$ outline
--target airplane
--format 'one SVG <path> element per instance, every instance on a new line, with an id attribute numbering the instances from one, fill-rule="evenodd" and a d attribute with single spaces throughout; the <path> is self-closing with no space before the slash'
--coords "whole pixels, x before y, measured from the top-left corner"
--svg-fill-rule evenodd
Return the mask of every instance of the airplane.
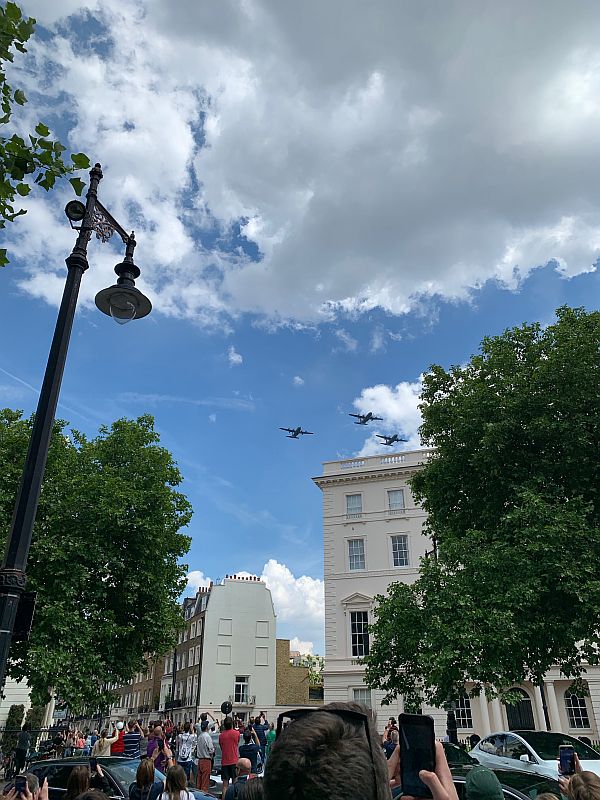
<path id="1" fill-rule="evenodd" d="M 382 421 L 382 418 L 373 415 L 373 413 L 369 411 L 367 414 L 356 414 L 350 413 L 349 415 L 358 419 L 358 422 L 355 422 L 355 424 L 360 425 L 366 425 L 368 422 L 377 420 L 378 421 Z"/>
<path id="2" fill-rule="evenodd" d="M 287 431 L 289 435 L 286 438 L 298 439 L 300 435 L 314 435 L 314 433 L 308 431 L 302 430 L 300 426 L 294 429 L 286 428 L 278 428 L 283 431 Z"/>
<path id="3" fill-rule="evenodd" d="M 377 437 L 383 440 L 382 444 L 386 446 L 392 446 L 396 443 L 409 441 L 406 439 L 402 438 L 395 434 L 391 436 L 387 436 L 376 434 Z"/>

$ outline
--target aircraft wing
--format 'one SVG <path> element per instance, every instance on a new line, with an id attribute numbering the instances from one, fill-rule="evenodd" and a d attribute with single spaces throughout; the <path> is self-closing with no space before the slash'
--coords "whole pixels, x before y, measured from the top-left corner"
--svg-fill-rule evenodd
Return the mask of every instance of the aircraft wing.
<path id="1" fill-rule="evenodd" d="M 390 437 L 382 435 L 376 434 L 375 435 L 375 436 L 384 440 L 386 440 L 390 438 Z"/>
<path id="2" fill-rule="evenodd" d="M 351 416 L 357 418 L 362 418 L 364 415 L 357 414 L 351 413 L 348 414 Z"/>
<path id="3" fill-rule="evenodd" d="M 280 427 L 279 429 L 286 432 L 291 433 L 295 432 L 294 431 L 294 429 L 286 428 L 284 427 Z"/>
<path id="4" fill-rule="evenodd" d="M 302 430 L 300 433 L 304 435 L 314 435 L 314 432 L 311 432 Z"/>
<path id="5" fill-rule="evenodd" d="M 376 416 L 372 416 L 371 419 L 371 421 L 376 421 L 374 420 L 381 421 L 384 419 Z"/>

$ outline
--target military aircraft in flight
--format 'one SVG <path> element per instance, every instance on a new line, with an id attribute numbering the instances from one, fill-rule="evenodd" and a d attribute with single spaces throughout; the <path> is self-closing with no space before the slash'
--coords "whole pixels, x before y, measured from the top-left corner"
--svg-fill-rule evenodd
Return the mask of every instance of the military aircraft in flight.
<path id="1" fill-rule="evenodd" d="M 365 425 L 369 422 L 374 421 L 382 421 L 383 418 L 378 417 L 373 415 L 373 413 L 369 411 L 368 413 L 364 414 L 357 414 L 349 413 L 349 415 L 358 419 L 358 422 L 355 422 L 355 424 L 360 425 Z"/>
<path id="2" fill-rule="evenodd" d="M 289 435 L 285 438 L 298 439 L 300 435 L 313 435 L 315 433 L 303 430 L 299 425 L 298 427 L 293 429 L 280 427 L 280 430 L 288 432 Z"/>
<path id="3" fill-rule="evenodd" d="M 391 436 L 387 436 L 375 434 L 379 438 L 383 440 L 382 444 L 386 446 L 392 446 L 396 443 L 404 442 L 408 441 L 408 440 L 398 436 L 398 433 Z"/>

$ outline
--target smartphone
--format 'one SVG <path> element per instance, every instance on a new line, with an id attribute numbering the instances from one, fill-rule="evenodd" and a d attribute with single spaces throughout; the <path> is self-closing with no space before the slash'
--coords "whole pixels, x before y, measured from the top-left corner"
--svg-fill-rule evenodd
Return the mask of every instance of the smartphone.
<path id="1" fill-rule="evenodd" d="M 14 782 L 14 786 L 17 794 L 21 795 L 25 795 L 27 788 L 27 780 L 26 776 L 22 775 L 16 775 Z"/>
<path id="2" fill-rule="evenodd" d="M 90 757 L 89 762 L 90 770 L 92 773 L 97 771 L 97 766 L 98 762 L 96 757 Z"/>
<path id="3" fill-rule="evenodd" d="M 160 751 L 164 750 L 164 748 L 165 744 L 163 739 L 157 739 L 157 746 Z"/>
<path id="4" fill-rule="evenodd" d="M 560 775 L 567 776 L 575 774 L 575 751 L 573 745 L 559 745 L 559 771 Z"/>
<path id="5" fill-rule="evenodd" d="M 434 721 L 431 716 L 414 714 L 401 714 L 398 718 L 400 751 L 402 795 L 431 798 L 432 794 L 428 788 L 419 777 L 420 770 L 435 771 L 435 744 Z"/>

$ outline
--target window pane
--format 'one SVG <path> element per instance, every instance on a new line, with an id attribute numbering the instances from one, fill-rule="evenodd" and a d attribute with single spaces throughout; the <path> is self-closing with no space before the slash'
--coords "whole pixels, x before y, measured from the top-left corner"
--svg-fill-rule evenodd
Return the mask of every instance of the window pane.
<path id="1" fill-rule="evenodd" d="M 586 702 L 584 698 L 568 692 L 565 696 L 565 704 L 569 721 L 570 728 L 589 728 L 590 726 Z"/>
<path id="2" fill-rule="evenodd" d="M 361 657 L 369 654 L 368 617 L 368 612 L 364 611 L 350 612 L 351 638 L 351 649 L 353 657 Z"/>
<path id="3" fill-rule="evenodd" d="M 469 729 L 473 727 L 470 698 L 466 697 L 460 697 L 455 704 L 455 716 L 457 728 L 462 729 Z"/>
<path id="4" fill-rule="evenodd" d="M 350 570 L 365 570 L 365 562 L 364 539 L 348 539 L 349 567 Z"/>
<path id="5" fill-rule="evenodd" d="M 364 705 L 369 708 L 371 708 L 371 694 L 370 689 L 362 688 L 354 689 L 353 690 L 353 698 L 355 702 L 360 703 Z"/>
<path id="6" fill-rule="evenodd" d="M 397 490 L 388 490 L 388 504 L 389 510 L 394 511 L 404 510 L 405 506 L 404 499 L 404 489 L 399 489 Z"/>
<path id="7" fill-rule="evenodd" d="M 408 540 L 408 535 L 404 534 L 392 536 L 392 545 L 393 563 L 395 567 L 403 567 L 409 565 Z"/>
<path id="8" fill-rule="evenodd" d="M 346 495 L 346 507 L 347 515 L 356 517 L 362 514 L 362 494 L 354 494 L 352 495 Z"/>

